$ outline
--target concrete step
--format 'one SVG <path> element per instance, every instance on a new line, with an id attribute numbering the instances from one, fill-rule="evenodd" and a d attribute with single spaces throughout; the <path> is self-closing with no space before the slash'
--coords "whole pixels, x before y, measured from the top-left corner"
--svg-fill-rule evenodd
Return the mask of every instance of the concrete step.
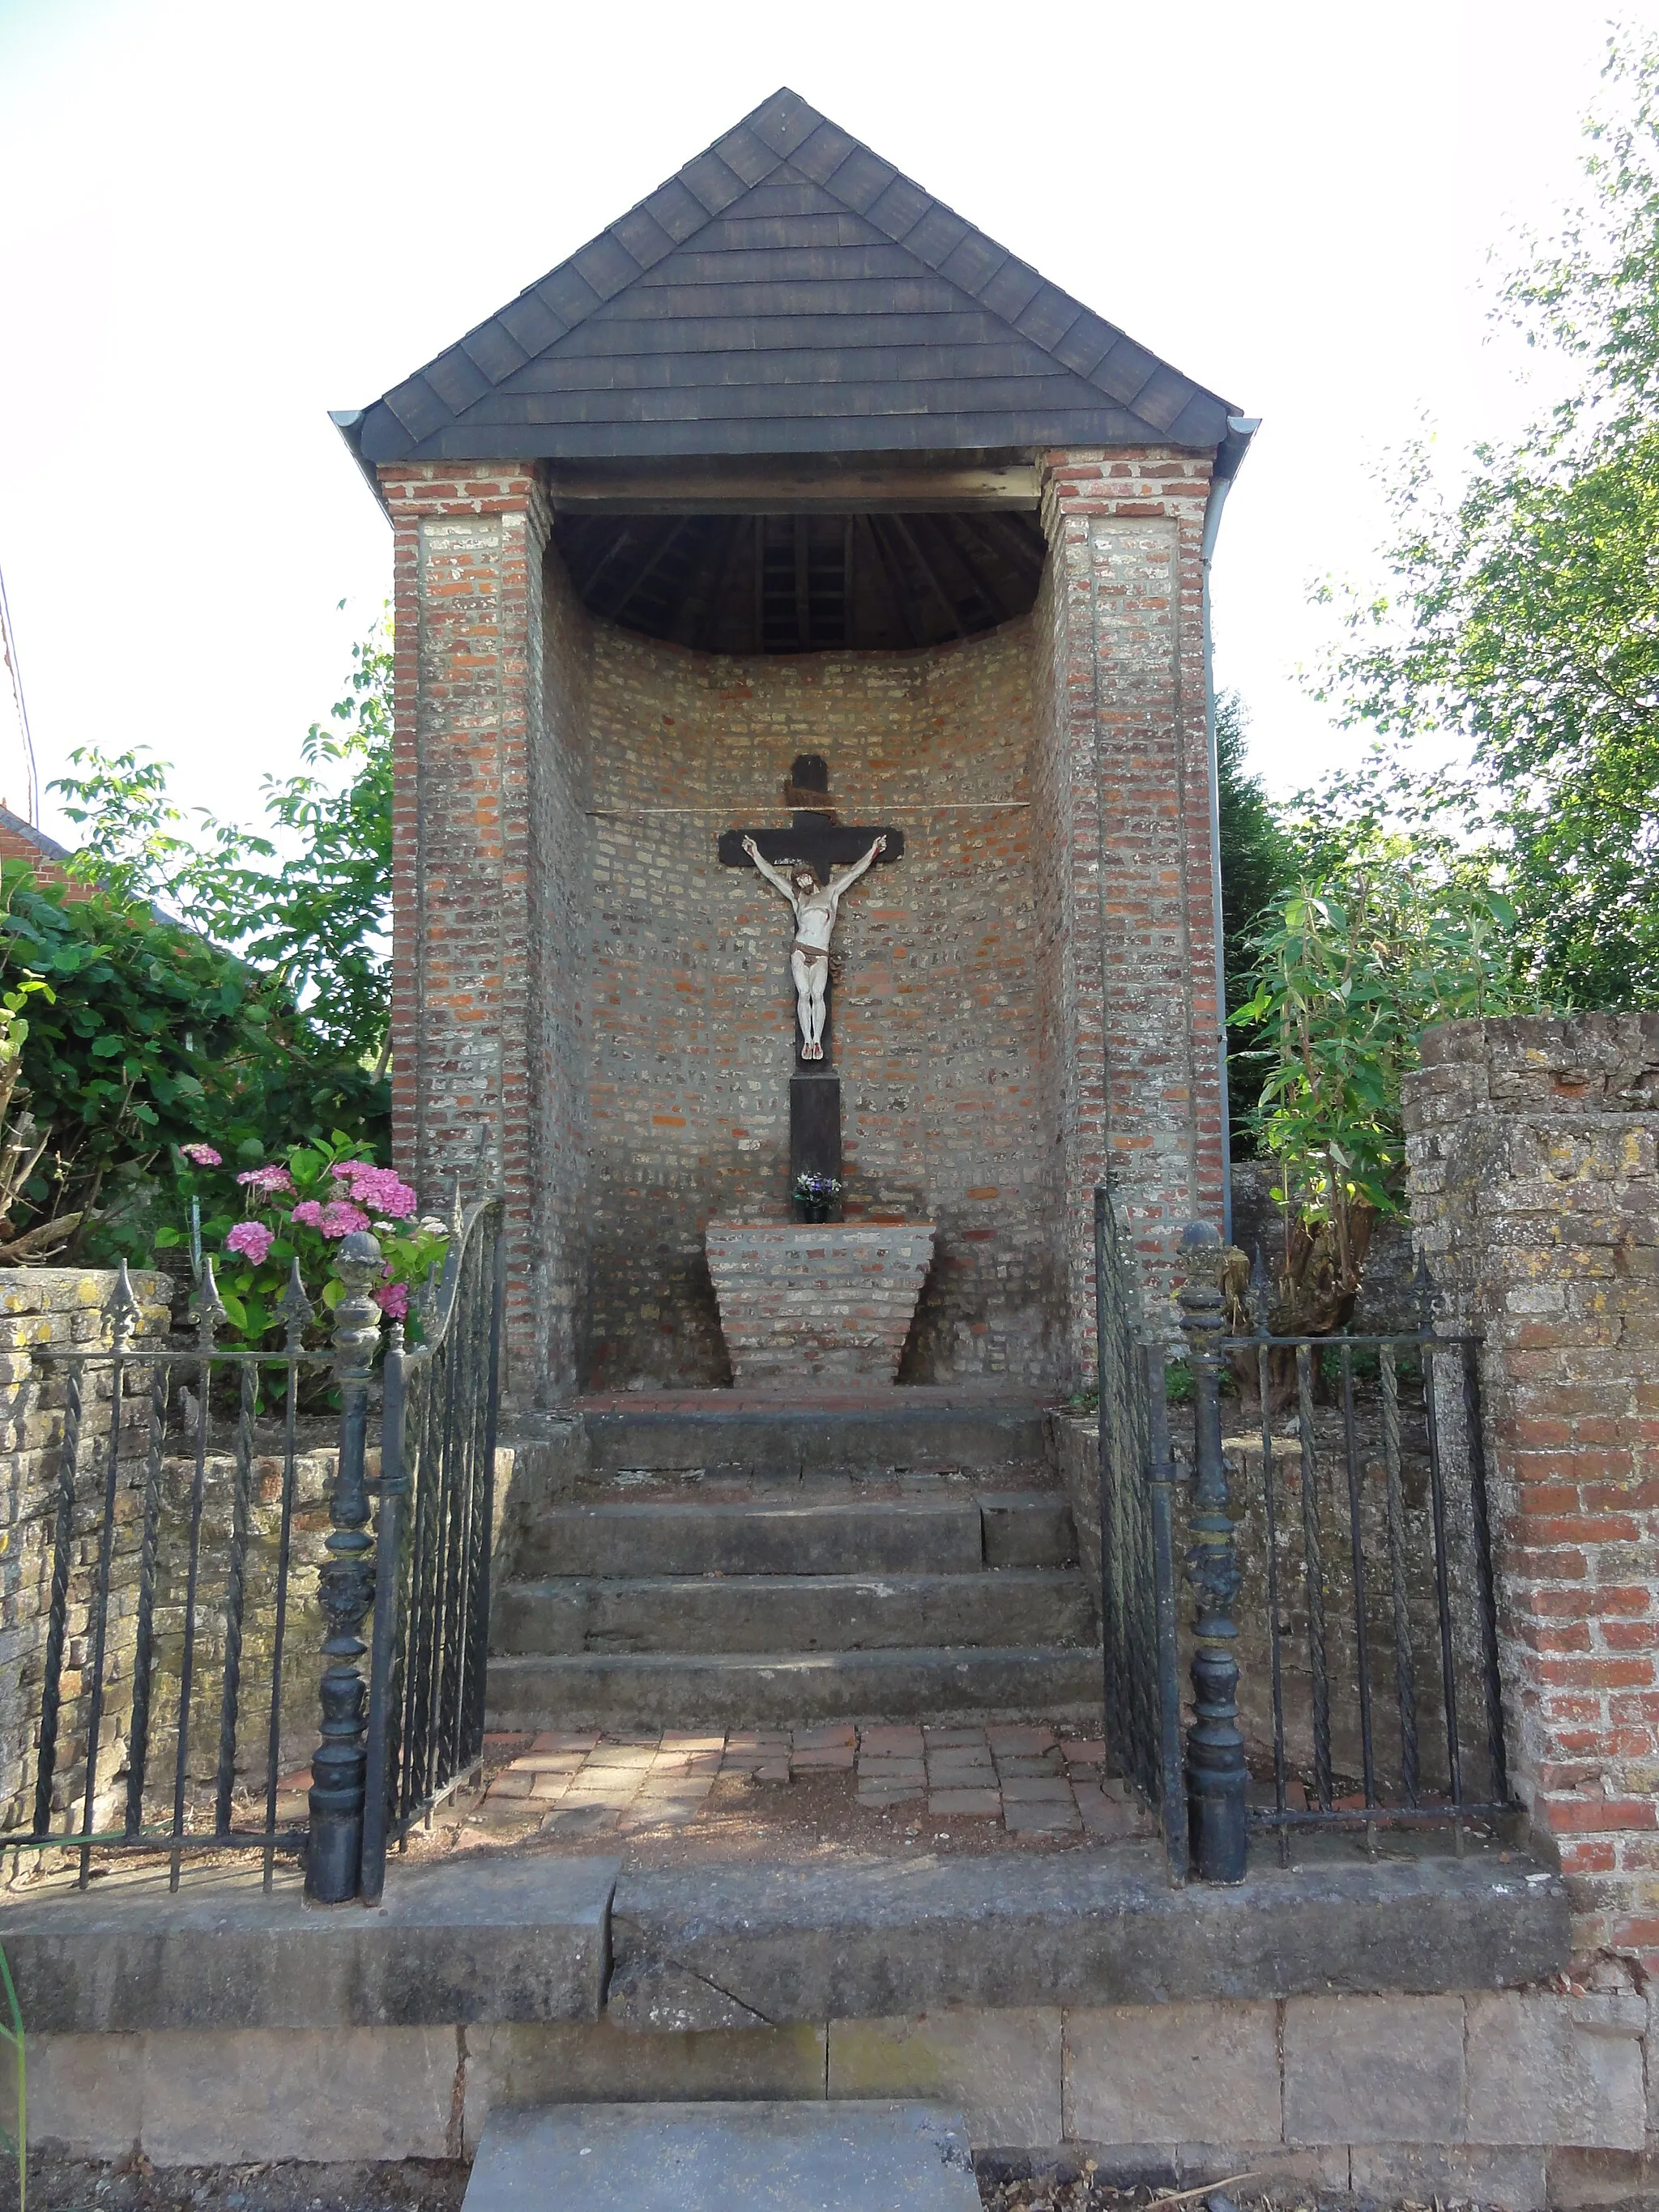
<path id="1" fill-rule="evenodd" d="M 1076 1571 L 1008 1569 L 988 1573 L 612 1578 L 576 1576 L 508 1583 L 498 1591 L 491 1646 L 503 1654 L 832 1651 L 933 1646 L 1091 1644 L 1096 1634 L 1095 1608 L 1088 1581 Z"/>
<path id="2" fill-rule="evenodd" d="M 580 1409 L 589 1467 L 595 1477 L 644 1468 L 671 1474 L 698 1468 L 711 1477 L 750 1473 L 807 1475 L 820 1472 L 878 1477 L 899 1469 L 956 1468 L 1007 1485 L 1043 1479 L 1046 1464 L 1042 1411 L 1034 1401 L 921 1387 L 882 1391 L 864 1401 L 831 1395 L 821 1402 L 779 1402 L 763 1395 L 702 1392 L 632 1403 L 589 1399 Z"/>
<path id="3" fill-rule="evenodd" d="M 1065 1566 L 1076 1556 L 1069 1512 L 1058 1493 L 1035 1492 L 894 1500 L 840 1498 L 829 1502 L 639 1503 L 569 1504 L 542 1509 L 526 1530 L 514 1568 L 526 1580 L 550 1576 L 663 1577 L 708 1575 L 939 1574 L 977 1572 L 983 1565 Z"/>
<path id="4" fill-rule="evenodd" d="M 939 2106 L 897 2101 L 775 2101 L 753 2103 L 575 2105 L 490 2113 L 463 2201 L 463 2212 L 978 2212 L 981 2200 L 962 2115 Z"/>
<path id="5" fill-rule="evenodd" d="M 1088 1646 L 953 1647 L 823 1652 L 679 1654 L 634 1653 L 492 1656 L 485 1692 L 489 1728 L 520 1731 L 554 1725 L 618 1729 L 668 1727 L 786 1725 L 821 1720 L 945 1718 L 956 1714 L 1054 1717 L 1091 1711 L 1097 1722 L 1103 1693 L 1101 1654 Z"/>

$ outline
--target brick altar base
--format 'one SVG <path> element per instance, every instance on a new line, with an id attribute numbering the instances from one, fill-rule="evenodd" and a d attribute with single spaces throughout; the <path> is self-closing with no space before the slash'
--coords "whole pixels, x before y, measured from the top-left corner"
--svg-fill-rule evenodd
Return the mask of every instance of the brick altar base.
<path id="1" fill-rule="evenodd" d="M 932 1258 L 934 1224 L 709 1224 L 705 1248 L 736 1386 L 783 1389 L 803 1381 L 892 1383 Z"/>

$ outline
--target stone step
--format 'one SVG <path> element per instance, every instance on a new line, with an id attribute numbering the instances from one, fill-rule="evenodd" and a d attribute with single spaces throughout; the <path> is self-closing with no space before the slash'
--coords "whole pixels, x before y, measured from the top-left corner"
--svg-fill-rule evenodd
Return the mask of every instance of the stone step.
<path id="1" fill-rule="evenodd" d="M 786 1725 L 823 1720 L 941 1720 L 952 1715 L 1059 1717 L 1091 1712 L 1097 1724 L 1103 1695 L 1101 1654 L 1088 1646 L 954 1647 L 823 1652 L 680 1654 L 632 1653 L 492 1656 L 485 1691 L 489 1728 L 514 1732 L 556 1726 L 618 1729 L 671 1727 Z"/>
<path id="2" fill-rule="evenodd" d="M 1093 1595 L 1084 1576 L 1074 1571 L 1018 1568 L 986 1573 L 611 1578 L 580 1576 L 508 1583 L 498 1592 L 492 1629 L 492 1648 L 504 1654 L 823 1651 L 957 1645 L 1088 1644 L 1096 1635 Z"/>
<path id="3" fill-rule="evenodd" d="M 590 1474 L 601 1480 L 623 1471 L 680 1474 L 696 1468 L 712 1479 L 737 1474 L 810 1476 L 821 1473 L 879 1479 L 897 1470 L 954 1468 L 1007 1486 L 1048 1480 L 1042 1411 L 1034 1401 L 924 1388 L 889 1390 L 875 1402 L 777 1402 L 736 1393 L 682 1394 L 633 1404 L 590 1399 L 580 1408 L 586 1455 Z"/>
<path id="4" fill-rule="evenodd" d="M 514 1565 L 516 1574 L 530 1580 L 552 1576 L 647 1577 L 890 1573 L 975 1573 L 985 1565 L 1062 1566 L 1076 1556 L 1068 1510 L 1058 1493 L 1035 1492 L 894 1500 L 839 1498 L 829 1503 L 773 1502 L 586 1504 L 542 1508 L 525 1533 Z"/>
<path id="5" fill-rule="evenodd" d="M 748 2103 L 572 2105 L 490 2113 L 463 2199 L 463 2212 L 604 2212 L 625 2204 L 633 2212 L 978 2212 L 981 2199 L 962 2115 L 939 2106 L 898 2101 L 770 2101 Z"/>

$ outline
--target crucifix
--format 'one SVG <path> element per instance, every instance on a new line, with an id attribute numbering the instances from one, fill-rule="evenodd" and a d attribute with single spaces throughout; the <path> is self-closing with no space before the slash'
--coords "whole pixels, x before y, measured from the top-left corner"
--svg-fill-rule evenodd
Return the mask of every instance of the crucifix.
<path id="1" fill-rule="evenodd" d="M 718 858 L 725 866 L 752 866 L 789 902 L 796 919 L 789 965 L 796 998 L 796 1066 L 791 1081 L 791 1186 L 801 1173 L 841 1177 L 840 1079 L 830 1070 L 830 945 L 842 896 L 870 867 L 900 859 L 905 844 L 902 830 L 840 825 L 830 800 L 827 763 L 819 756 L 802 756 L 793 763 L 783 798 L 793 811 L 788 830 L 727 830 L 719 838 Z"/>

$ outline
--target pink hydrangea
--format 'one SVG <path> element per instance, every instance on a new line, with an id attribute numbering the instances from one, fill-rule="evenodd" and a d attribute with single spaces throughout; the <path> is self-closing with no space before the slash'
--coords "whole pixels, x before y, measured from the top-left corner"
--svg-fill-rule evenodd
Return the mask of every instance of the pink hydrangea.
<path id="1" fill-rule="evenodd" d="M 324 1205 L 314 1200 L 302 1201 L 292 1210 L 290 1219 L 318 1230 L 325 1238 L 339 1239 L 369 1226 L 369 1217 L 361 1208 L 343 1200 L 332 1200 Z"/>
<path id="2" fill-rule="evenodd" d="M 243 1255 L 258 1266 L 264 1263 L 274 1238 L 274 1232 L 264 1224 L 255 1221 L 242 1221 L 233 1225 L 227 1237 L 226 1248 L 228 1252 Z"/>
<path id="3" fill-rule="evenodd" d="M 416 1194 L 390 1169 L 381 1169 L 368 1162 L 354 1161 L 336 1164 L 331 1170 L 333 1176 L 347 1182 L 354 1201 L 395 1221 L 412 1218 L 417 1209 Z"/>
<path id="4" fill-rule="evenodd" d="M 267 1196 L 291 1192 L 294 1187 L 289 1170 L 278 1163 L 238 1173 L 236 1179 L 239 1185 L 251 1188 L 258 1196 Z"/>
<path id="5" fill-rule="evenodd" d="M 204 1142 L 194 1142 L 179 1146 L 182 1156 L 193 1164 L 199 1167 L 217 1166 L 222 1164 L 222 1156 L 214 1146 Z"/>
<path id="6" fill-rule="evenodd" d="M 408 1311 L 408 1285 L 404 1284 L 387 1284 L 376 1290 L 372 1295 L 385 1314 L 391 1319 L 400 1321 L 406 1319 Z"/>

